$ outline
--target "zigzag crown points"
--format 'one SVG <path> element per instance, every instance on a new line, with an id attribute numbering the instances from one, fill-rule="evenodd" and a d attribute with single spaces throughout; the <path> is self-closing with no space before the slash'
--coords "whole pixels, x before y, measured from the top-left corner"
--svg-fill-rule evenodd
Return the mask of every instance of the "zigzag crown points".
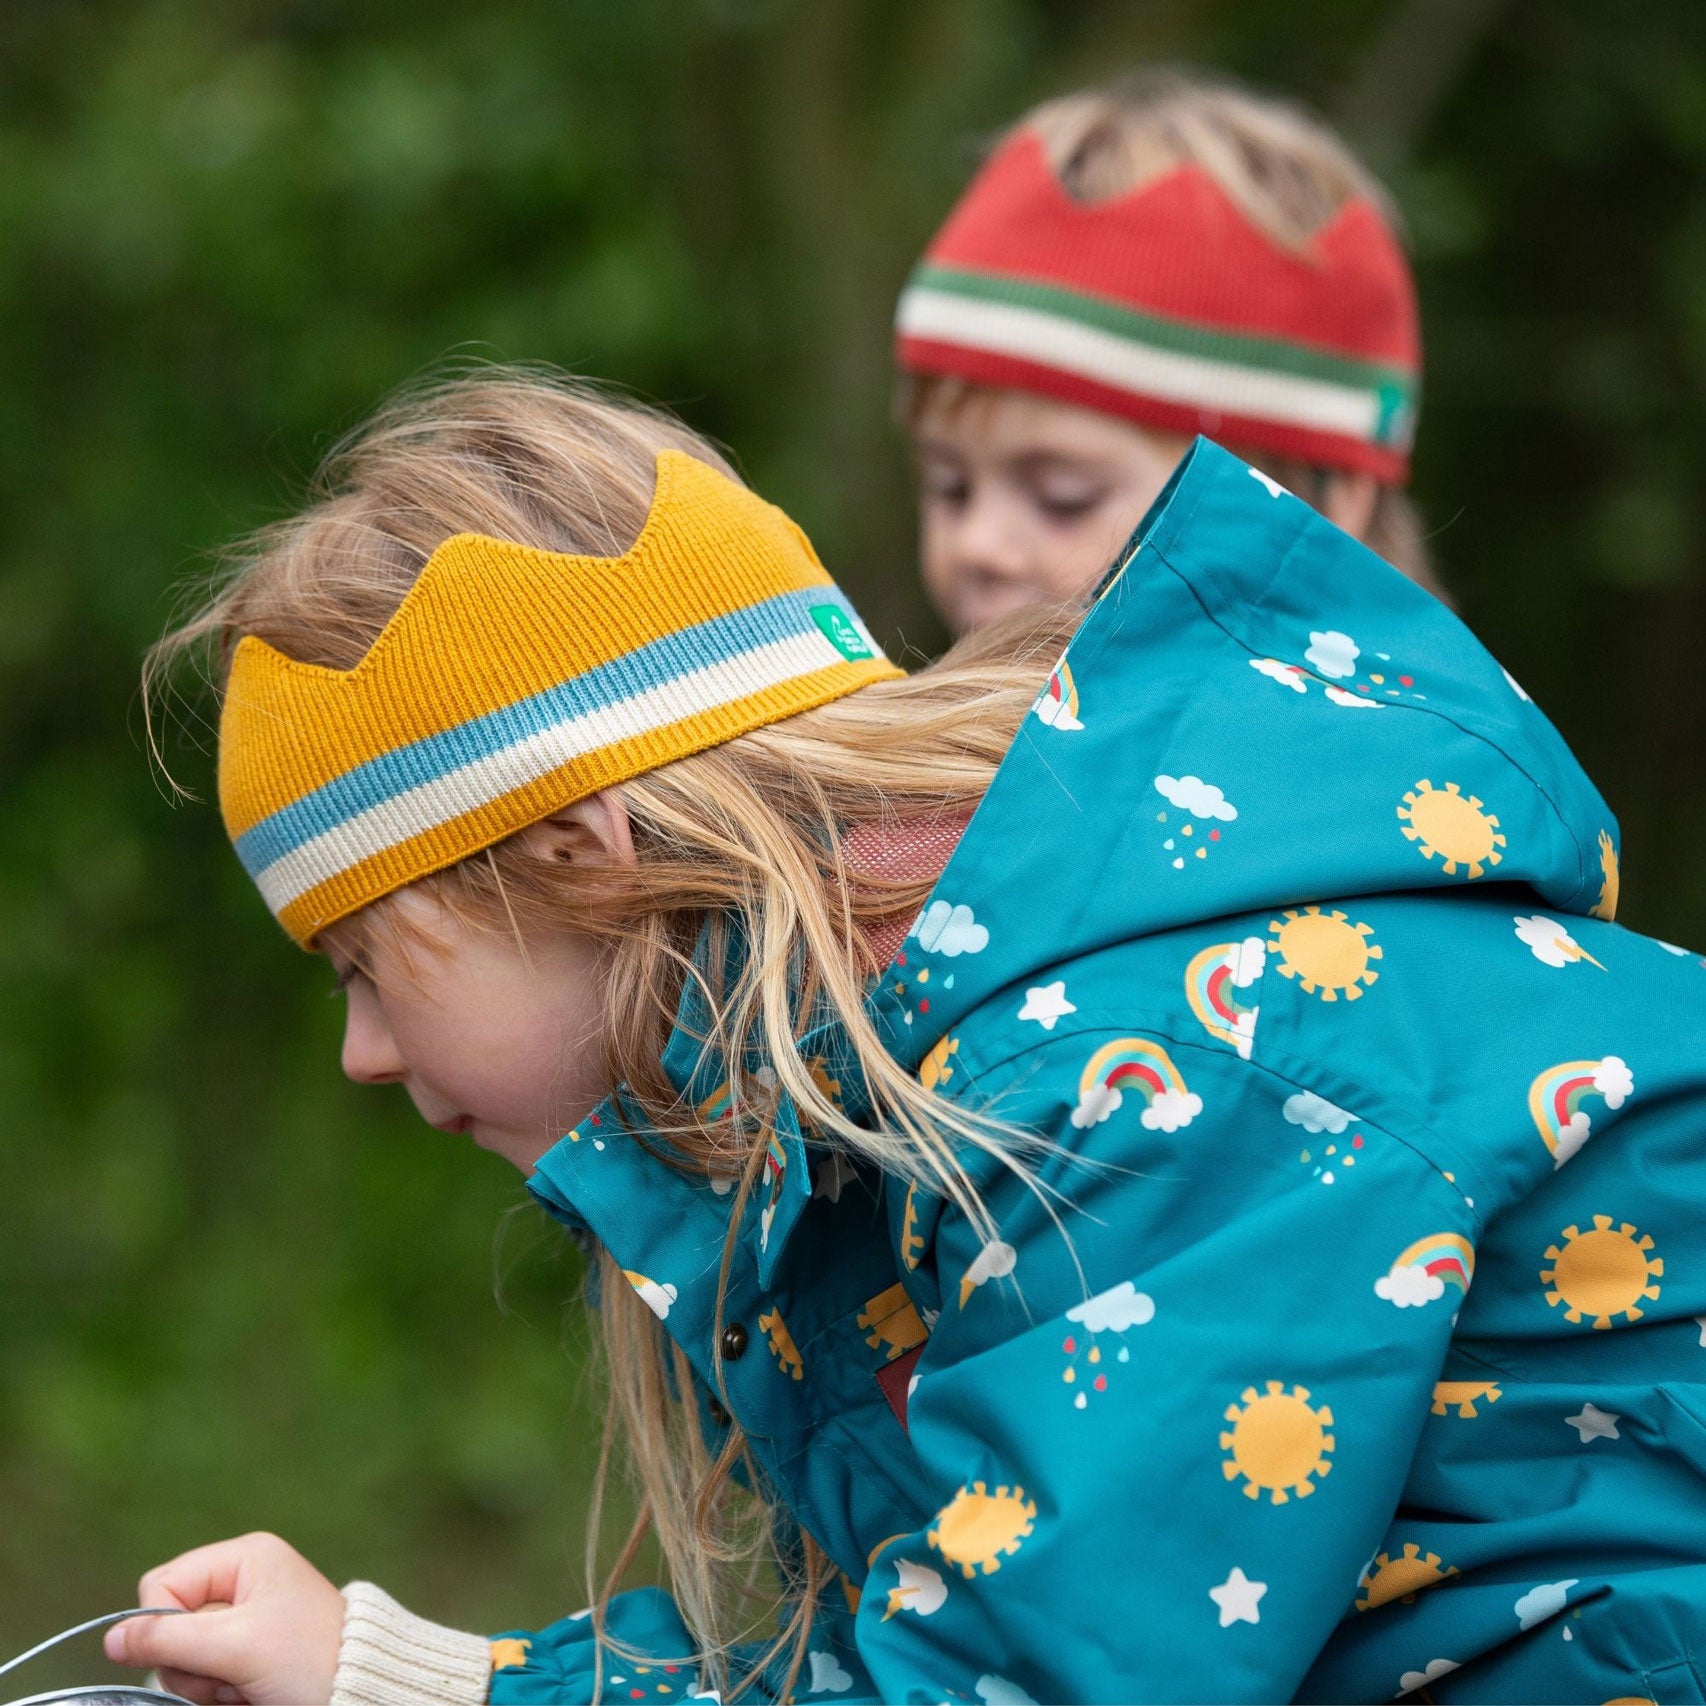
<path id="1" fill-rule="evenodd" d="M 328 921 L 602 787 L 894 673 L 796 525 L 780 509 L 685 453 L 661 451 L 651 509 L 633 546 L 611 558 L 558 553 L 465 533 L 441 543 L 362 659 L 346 670 L 298 661 L 251 634 L 236 647 L 221 716 L 219 789 L 227 830 L 269 902 L 299 939 Z"/>

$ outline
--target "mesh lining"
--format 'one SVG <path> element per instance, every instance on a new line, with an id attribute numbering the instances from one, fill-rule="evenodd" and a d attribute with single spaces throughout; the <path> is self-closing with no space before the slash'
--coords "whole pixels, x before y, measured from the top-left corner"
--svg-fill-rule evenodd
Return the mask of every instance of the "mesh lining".
<path id="1" fill-rule="evenodd" d="M 970 814 L 893 824 L 860 824 L 848 829 L 842 840 L 843 860 L 856 888 L 861 876 L 892 880 L 935 880 L 949 861 L 970 819 Z M 869 925 L 866 938 L 879 965 L 888 966 L 905 942 L 914 919 L 901 915 Z"/>

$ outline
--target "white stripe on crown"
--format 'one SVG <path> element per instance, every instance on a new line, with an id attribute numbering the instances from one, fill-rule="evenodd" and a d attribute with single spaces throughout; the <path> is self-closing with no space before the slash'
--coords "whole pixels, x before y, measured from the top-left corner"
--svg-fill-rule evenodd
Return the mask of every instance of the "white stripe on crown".
<path id="1" fill-rule="evenodd" d="M 906 336 L 958 344 L 1052 367 L 1114 388 L 1225 414 L 1249 416 L 1375 441 L 1381 414 L 1380 398 L 1373 390 L 1164 350 L 1039 309 L 974 299 L 915 285 L 903 294 L 897 312 L 897 329 Z"/>
<path id="2" fill-rule="evenodd" d="M 813 632 L 768 643 L 686 673 L 620 701 L 584 712 L 453 771 L 368 807 L 278 858 L 255 878 L 268 907 L 276 914 L 305 893 L 357 863 L 540 779 L 564 764 L 614 744 L 745 699 L 767 689 L 848 661 L 821 633 Z M 882 654 L 872 641 L 873 658 Z"/>

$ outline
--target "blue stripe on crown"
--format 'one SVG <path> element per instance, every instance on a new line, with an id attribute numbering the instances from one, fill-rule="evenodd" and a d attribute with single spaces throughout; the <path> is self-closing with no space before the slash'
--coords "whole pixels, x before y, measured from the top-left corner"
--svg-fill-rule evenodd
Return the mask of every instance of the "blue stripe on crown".
<path id="1" fill-rule="evenodd" d="M 462 724 L 370 759 L 255 824 L 236 841 L 236 851 L 252 878 L 314 838 L 381 803 L 594 710 L 606 709 L 699 669 L 779 641 L 820 634 L 810 611 L 832 604 L 857 623 L 857 612 L 837 587 L 824 585 L 790 591 L 667 635 L 564 682 Z"/>

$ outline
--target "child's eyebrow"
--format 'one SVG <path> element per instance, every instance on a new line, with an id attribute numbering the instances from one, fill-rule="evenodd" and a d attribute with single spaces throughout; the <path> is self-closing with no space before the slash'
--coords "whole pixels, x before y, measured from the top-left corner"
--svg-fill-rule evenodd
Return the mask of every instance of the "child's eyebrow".
<path id="1" fill-rule="evenodd" d="M 1008 459 L 1008 465 L 1013 471 L 1022 475 L 1045 474 L 1062 470 L 1104 477 L 1110 472 L 1108 463 L 1093 451 L 1079 452 L 1060 450 L 1030 450 L 1016 454 Z"/>

